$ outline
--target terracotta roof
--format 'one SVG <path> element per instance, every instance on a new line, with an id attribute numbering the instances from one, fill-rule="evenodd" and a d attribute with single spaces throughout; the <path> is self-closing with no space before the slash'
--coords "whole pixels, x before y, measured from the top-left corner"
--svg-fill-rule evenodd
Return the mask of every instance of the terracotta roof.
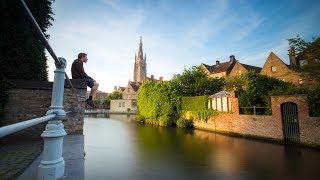
<path id="1" fill-rule="evenodd" d="M 248 70 L 252 70 L 257 72 L 258 73 L 263 69 L 259 67 L 258 67 L 245 64 L 240 63 L 242 66 Z"/>
<path id="2" fill-rule="evenodd" d="M 227 61 L 227 62 L 216 64 L 211 66 L 206 64 L 203 64 L 209 72 L 213 74 L 217 73 L 230 71 L 233 67 L 235 63 L 234 62 L 236 61 Z"/>

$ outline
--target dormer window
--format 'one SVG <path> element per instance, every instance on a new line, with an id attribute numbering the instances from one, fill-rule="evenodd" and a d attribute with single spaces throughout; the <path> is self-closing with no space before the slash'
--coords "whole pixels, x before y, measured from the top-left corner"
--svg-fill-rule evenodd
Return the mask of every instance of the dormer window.
<path id="1" fill-rule="evenodd" d="M 271 70 L 272 72 L 276 72 L 277 71 L 277 67 L 273 66 L 271 66 Z"/>

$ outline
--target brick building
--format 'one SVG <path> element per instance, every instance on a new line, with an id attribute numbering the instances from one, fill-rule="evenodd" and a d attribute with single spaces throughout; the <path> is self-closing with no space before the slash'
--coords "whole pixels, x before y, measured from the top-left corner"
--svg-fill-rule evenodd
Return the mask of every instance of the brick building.
<path id="1" fill-rule="evenodd" d="M 229 75 L 232 69 L 236 62 L 235 56 L 231 55 L 229 61 L 223 63 L 219 63 L 221 62 L 217 60 L 215 65 L 209 65 L 202 63 L 199 67 L 204 70 L 205 73 L 211 78 L 218 78 L 225 77 Z"/>
<path id="2" fill-rule="evenodd" d="M 214 78 L 218 78 L 230 76 L 237 76 L 243 74 L 244 74 L 249 71 L 254 71 L 258 73 L 261 71 L 261 68 L 259 67 L 249 65 L 241 63 L 237 60 L 236 59 L 234 55 L 231 55 L 229 61 L 223 63 L 219 63 L 221 62 L 217 60 L 215 65 L 208 65 L 203 63 L 199 66 L 208 74 L 209 77 Z"/>
<path id="3" fill-rule="evenodd" d="M 110 112 L 136 112 L 137 108 L 137 92 L 139 88 L 141 85 L 141 83 L 137 82 L 131 82 L 129 81 L 127 86 L 123 92 L 122 93 L 122 99 L 112 100 L 111 99 L 110 106 Z"/>
<path id="4" fill-rule="evenodd" d="M 237 60 L 234 66 L 231 71 L 230 70 L 229 76 L 233 77 L 235 76 L 239 76 L 244 74 L 250 71 L 253 71 L 257 73 L 261 73 L 260 72 L 262 68 L 254 66 L 241 63 L 238 61 Z"/>
<path id="5" fill-rule="evenodd" d="M 302 78 L 299 72 L 298 73 L 295 69 L 298 65 L 295 59 L 290 55 L 289 54 L 290 60 L 290 65 L 285 64 L 275 53 L 271 52 L 268 57 L 261 71 L 261 74 L 264 75 L 272 77 L 288 82 L 290 82 L 296 85 L 304 84 L 306 80 Z"/>

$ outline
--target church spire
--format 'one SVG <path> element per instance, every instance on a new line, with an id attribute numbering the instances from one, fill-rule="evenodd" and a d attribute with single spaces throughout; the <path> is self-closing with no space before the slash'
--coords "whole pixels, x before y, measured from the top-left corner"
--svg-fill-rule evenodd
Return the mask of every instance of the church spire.
<path id="1" fill-rule="evenodd" d="M 140 40 L 138 54 L 138 58 L 141 60 L 143 60 L 143 49 L 142 36 L 140 36 Z"/>
<path id="2" fill-rule="evenodd" d="M 140 36 L 139 48 L 138 49 L 137 53 L 135 55 L 134 73 L 134 82 L 138 82 L 141 83 L 146 79 L 147 75 L 146 53 L 145 55 L 143 52 L 143 47 L 142 36 Z"/>

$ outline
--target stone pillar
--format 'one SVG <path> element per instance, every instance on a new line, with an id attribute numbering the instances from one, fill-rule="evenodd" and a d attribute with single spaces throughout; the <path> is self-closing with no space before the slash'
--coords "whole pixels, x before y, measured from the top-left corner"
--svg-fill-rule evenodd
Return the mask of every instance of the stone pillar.
<path id="1" fill-rule="evenodd" d="M 56 117 L 52 120 L 49 121 L 44 132 L 43 132 L 41 136 L 44 140 L 44 145 L 43 156 L 39 166 L 38 167 L 38 179 L 57 179 L 63 177 L 65 168 L 65 162 L 62 156 L 63 148 L 63 139 L 66 134 L 62 120 L 65 118 L 66 114 L 63 109 L 64 81 L 66 63 L 66 59 L 60 58 L 59 57 L 60 63 L 56 63 L 56 68 L 55 72 L 53 88 L 52 93 L 52 97 L 50 109 L 46 114 L 56 114 Z"/>

